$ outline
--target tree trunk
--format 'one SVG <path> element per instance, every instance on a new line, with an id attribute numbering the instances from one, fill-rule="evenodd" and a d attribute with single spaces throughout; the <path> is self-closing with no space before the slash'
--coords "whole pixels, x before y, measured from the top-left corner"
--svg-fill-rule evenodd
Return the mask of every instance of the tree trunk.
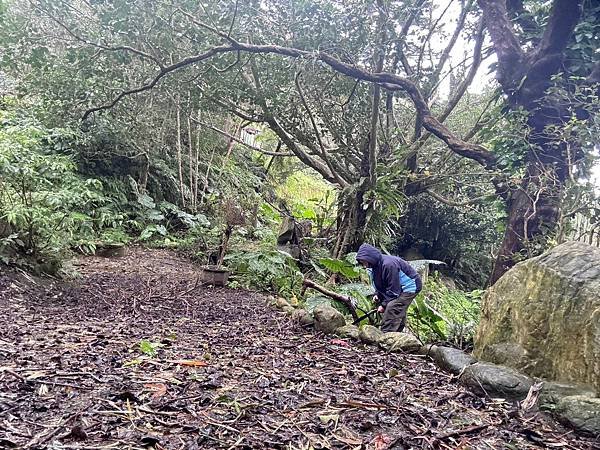
<path id="1" fill-rule="evenodd" d="M 525 177 L 519 186 L 510 192 L 507 202 L 507 210 L 508 214 L 505 234 L 488 284 L 492 285 L 508 270 L 519 261 L 537 255 L 546 248 L 547 240 L 556 229 L 560 215 L 560 199 L 565 181 L 567 165 L 560 155 L 562 149 L 543 145 L 548 143 L 538 141 L 537 145 L 533 141 Z M 543 130 L 538 134 L 543 137 Z"/>
<path id="2" fill-rule="evenodd" d="M 143 161 L 143 165 L 141 169 L 140 176 L 138 182 L 138 189 L 141 194 L 145 194 L 147 186 L 149 171 L 150 162 L 149 157 L 147 153 L 142 154 Z"/>
<path id="3" fill-rule="evenodd" d="M 178 98 L 177 100 L 176 120 L 177 126 L 177 155 L 178 173 L 180 194 L 182 207 L 186 208 L 185 207 L 185 203 L 184 186 L 183 177 L 182 154 L 181 129 L 181 107 Z"/>
<path id="4" fill-rule="evenodd" d="M 336 236 L 336 240 L 332 254 L 334 258 L 341 258 L 349 252 L 356 251 L 360 245 L 364 242 L 366 227 L 368 208 L 365 208 L 364 201 L 365 189 L 359 189 L 358 191 L 346 196 L 339 201 L 338 214 L 337 220 L 338 226 Z"/>

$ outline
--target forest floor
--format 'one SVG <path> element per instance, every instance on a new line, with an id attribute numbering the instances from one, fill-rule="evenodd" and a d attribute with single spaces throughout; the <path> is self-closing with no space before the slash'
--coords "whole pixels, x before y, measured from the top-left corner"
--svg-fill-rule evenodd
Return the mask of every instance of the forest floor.
<path id="1" fill-rule="evenodd" d="M 33 279 L 20 272 L 0 274 L 0 448 L 65 449 L 205 449 L 346 449 L 471 448 L 475 449 L 568 448 L 577 449 L 600 448 L 600 442 L 574 434 L 540 413 L 523 414 L 515 405 L 498 400 L 483 400 L 463 389 L 453 376 L 441 372 L 423 356 L 388 354 L 378 349 L 316 333 L 291 323 L 286 315 L 265 305 L 265 297 L 259 293 L 196 285 L 197 271 L 193 264 L 168 251 L 131 248 L 126 257 L 109 259 L 88 257 L 78 259 L 75 266 L 82 277 L 70 282 Z"/>

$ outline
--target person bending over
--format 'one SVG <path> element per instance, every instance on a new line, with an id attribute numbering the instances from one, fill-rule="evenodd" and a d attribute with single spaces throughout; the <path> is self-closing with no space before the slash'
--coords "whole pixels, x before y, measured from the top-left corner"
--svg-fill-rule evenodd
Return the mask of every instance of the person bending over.
<path id="1" fill-rule="evenodd" d="M 383 314 L 381 330 L 385 332 L 403 331 L 406 323 L 406 316 L 409 305 L 421 290 L 422 286 L 421 278 L 414 268 L 406 261 L 399 257 L 388 255 L 383 255 L 380 250 L 364 242 L 360 247 L 356 256 L 357 261 L 367 269 L 376 290 L 374 300 L 378 305 L 378 311 Z"/>

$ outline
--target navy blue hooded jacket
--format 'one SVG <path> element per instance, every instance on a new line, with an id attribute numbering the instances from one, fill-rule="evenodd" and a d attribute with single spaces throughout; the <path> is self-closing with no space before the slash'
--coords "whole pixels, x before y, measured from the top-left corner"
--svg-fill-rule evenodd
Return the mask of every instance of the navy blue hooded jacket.
<path id="1" fill-rule="evenodd" d="M 414 268 L 407 262 L 401 258 L 394 256 L 384 255 L 376 248 L 368 244 L 362 244 L 359 249 L 355 259 L 362 261 L 366 261 L 371 265 L 372 271 L 372 280 L 378 296 L 381 305 L 385 307 L 390 301 L 396 298 L 402 293 L 417 293 L 421 291 L 422 285 L 420 277 Z"/>

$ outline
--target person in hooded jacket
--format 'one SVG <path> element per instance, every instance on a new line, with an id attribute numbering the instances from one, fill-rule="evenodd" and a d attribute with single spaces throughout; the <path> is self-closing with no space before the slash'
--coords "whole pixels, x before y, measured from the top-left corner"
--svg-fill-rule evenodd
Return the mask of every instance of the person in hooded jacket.
<path id="1" fill-rule="evenodd" d="M 380 250 L 364 242 L 360 247 L 356 256 L 357 261 L 367 269 L 376 290 L 375 301 L 379 306 L 378 311 L 383 314 L 381 329 L 384 332 L 403 331 L 406 323 L 406 316 L 409 305 L 421 290 L 422 286 L 421 278 L 414 268 L 406 261 L 399 257 L 388 255 L 383 255 Z"/>

